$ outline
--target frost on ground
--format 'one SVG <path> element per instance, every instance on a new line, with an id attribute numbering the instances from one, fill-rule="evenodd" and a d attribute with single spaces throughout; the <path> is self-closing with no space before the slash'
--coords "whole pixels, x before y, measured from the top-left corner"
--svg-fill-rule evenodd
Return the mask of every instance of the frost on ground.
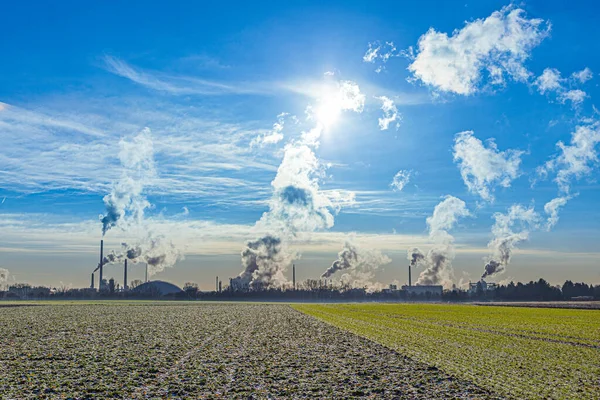
<path id="1" fill-rule="evenodd" d="M 432 367 L 411 360 L 387 348 L 304 315 L 285 305 L 249 304 L 203 304 L 53 305 L 37 307 L 5 308 L 0 314 L 0 390 L 3 398 L 214 398 L 352 398 L 356 397 L 424 399 L 447 398 L 490 398 L 494 396 L 470 383 L 453 378 Z"/>

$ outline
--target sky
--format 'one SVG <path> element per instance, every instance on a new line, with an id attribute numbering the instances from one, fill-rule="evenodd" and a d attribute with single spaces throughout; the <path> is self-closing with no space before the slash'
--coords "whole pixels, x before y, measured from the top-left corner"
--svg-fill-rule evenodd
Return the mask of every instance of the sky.
<path id="1" fill-rule="evenodd" d="M 0 21 L 8 34 L 0 44 L 0 232 L 0 276 L 0 285 L 15 282 L 85 288 L 98 263 L 100 238 L 116 263 L 107 265 L 105 275 L 121 283 L 121 261 L 131 255 L 130 279 L 141 278 L 149 261 L 152 277 L 177 283 L 196 282 L 205 290 L 213 289 L 215 277 L 274 287 L 289 285 L 292 264 L 296 264 L 298 280 L 326 278 L 374 288 L 406 283 L 410 262 L 415 279 L 424 284 L 462 285 L 482 278 L 495 282 L 538 280 L 540 276 L 557 285 L 567 279 L 600 284 L 598 149 L 600 140 L 597 38 L 600 34 L 594 2 L 527 1 L 519 4 L 496 1 L 464 2 L 264 2 L 180 3 L 138 2 L 64 3 L 15 2 L 5 5 Z"/>

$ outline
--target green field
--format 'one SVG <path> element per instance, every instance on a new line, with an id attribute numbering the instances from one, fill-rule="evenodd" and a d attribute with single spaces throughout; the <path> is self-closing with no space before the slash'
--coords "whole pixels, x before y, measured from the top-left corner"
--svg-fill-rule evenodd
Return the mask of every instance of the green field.
<path id="1" fill-rule="evenodd" d="M 438 305 L 344 304 L 340 305 L 293 305 L 297 310 L 382 344 L 412 358 L 437 367 L 444 371 L 510 398 L 553 399 L 600 399 L 600 310 L 582 310 L 470 306 L 458 305 Z"/>

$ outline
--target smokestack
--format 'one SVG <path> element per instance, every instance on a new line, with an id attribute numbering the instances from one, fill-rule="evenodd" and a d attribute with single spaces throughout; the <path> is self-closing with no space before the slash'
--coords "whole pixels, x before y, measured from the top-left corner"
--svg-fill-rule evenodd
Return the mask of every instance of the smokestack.
<path id="1" fill-rule="evenodd" d="M 100 249 L 100 260 L 99 279 L 99 290 L 102 290 L 103 274 L 103 239 L 101 240 Z"/>
<path id="2" fill-rule="evenodd" d="M 222 283 L 220 280 L 218 283 L 218 288 L 219 294 L 222 290 Z"/>
<path id="3" fill-rule="evenodd" d="M 94 289 L 94 272 L 92 272 L 91 277 L 91 284 L 90 288 L 93 289 Z"/>
<path id="4" fill-rule="evenodd" d="M 215 291 L 218 292 L 219 290 L 218 291 L 219 285 L 219 280 L 218 276 L 216 276 L 215 287 Z"/>
<path id="5" fill-rule="evenodd" d="M 408 285 L 410 288 L 411 284 L 411 266 L 409 263 L 408 270 Z"/>
<path id="6" fill-rule="evenodd" d="M 146 263 L 145 279 L 145 282 L 148 282 L 148 263 Z"/>
<path id="7" fill-rule="evenodd" d="M 124 282 L 123 286 L 125 292 L 126 291 L 128 290 L 127 277 L 128 261 L 126 258 L 124 261 Z"/>
<path id="8" fill-rule="evenodd" d="M 296 273 L 295 264 L 293 264 L 293 289 L 296 290 Z"/>

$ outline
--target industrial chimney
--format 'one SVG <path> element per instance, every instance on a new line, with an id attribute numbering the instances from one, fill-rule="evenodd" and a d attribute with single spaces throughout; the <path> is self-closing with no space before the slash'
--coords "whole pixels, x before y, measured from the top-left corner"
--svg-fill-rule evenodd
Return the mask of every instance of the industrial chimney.
<path id="1" fill-rule="evenodd" d="M 128 290 L 127 277 L 128 261 L 126 258 L 124 261 L 124 280 L 123 287 L 124 291 L 126 291 Z"/>
<path id="2" fill-rule="evenodd" d="M 217 275 L 216 278 L 216 282 L 215 291 L 218 292 L 219 290 L 219 279 Z"/>
<path id="3" fill-rule="evenodd" d="M 412 286 L 411 283 L 411 266 L 409 263 L 408 268 L 408 285 L 409 287 Z"/>
<path id="4" fill-rule="evenodd" d="M 218 283 L 218 292 L 220 293 L 222 290 L 222 283 L 220 280 Z"/>
<path id="5" fill-rule="evenodd" d="M 100 249 L 100 255 L 99 274 L 99 290 L 102 290 L 103 276 L 103 240 L 101 240 Z"/>
<path id="6" fill-rule="evenodd" d="M 94 272 L 92 272 L 91 275 L 91 284 L 90 288 L 93 289 L 94 289 Z"/>

